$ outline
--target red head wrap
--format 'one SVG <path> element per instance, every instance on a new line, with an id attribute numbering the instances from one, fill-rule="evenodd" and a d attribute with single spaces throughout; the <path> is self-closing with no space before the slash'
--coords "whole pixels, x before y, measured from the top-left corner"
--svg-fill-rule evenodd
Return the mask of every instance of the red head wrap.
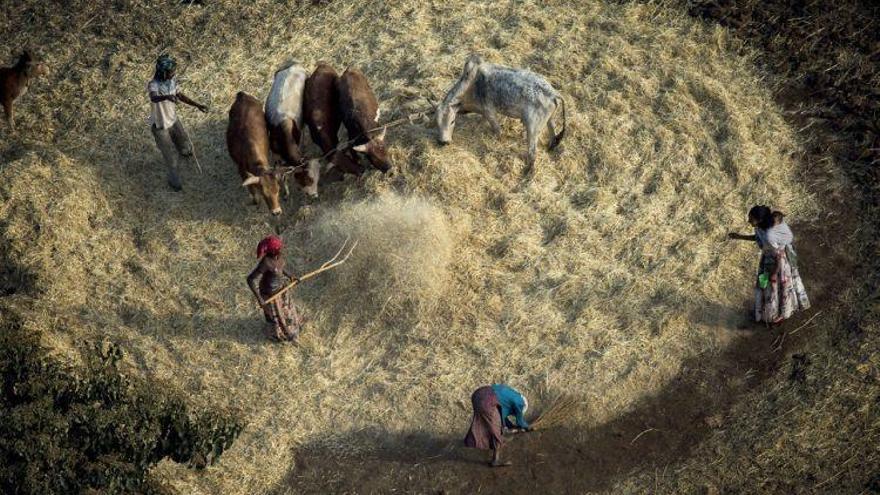
<path id="1" fill-rule="evenodd" d="M 257 256 L 262 257 L 266 255 L 278 255 L 283 247 L 283 241 L 278 237 L 273 235 L 265 238 L 259 242 L 257 249 Z"/>

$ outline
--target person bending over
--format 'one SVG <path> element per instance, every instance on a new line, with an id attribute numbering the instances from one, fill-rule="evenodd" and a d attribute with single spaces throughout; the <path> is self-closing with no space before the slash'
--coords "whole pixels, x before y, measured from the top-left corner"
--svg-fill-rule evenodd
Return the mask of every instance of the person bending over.
<path id="1" fill-rule="evenodd" d="M 519 392 L 506 384 L 492 384 L 494 385 L 480 387 L 472 395 L 473 416 L 470 428 L 464 440 L 464 444 L 468 447 L 493 451 L 492 461 L 488 464 L 492 467 L 509 466 L 510 462 L 501 462 L 500 453 L 504 440 L 503 436 L 506 428 L 509 432 L 526 431 L 531 431 L 530 424 L 523 418 L 528 406 L 526 398 Z M 514 422 L 510 422 L 510 417 L 514 417 Z"/>

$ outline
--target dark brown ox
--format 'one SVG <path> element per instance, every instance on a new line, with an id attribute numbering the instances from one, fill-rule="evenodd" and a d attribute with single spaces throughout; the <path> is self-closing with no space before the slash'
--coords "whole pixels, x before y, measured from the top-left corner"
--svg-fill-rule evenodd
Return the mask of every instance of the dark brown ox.
<path id="1" fill-rule="evenodd" d="M 272 214 L 277 216 L 282 212 L 279 197 L 281 187 L 291 169 L 287 168 L 269 168 L 269 138 L 267 126 L 261 102 L 255 98 L 243 92 L 238 92 L 235 101 L 229 111 L 229 121 L 226 135 L 227 147 L 231 157 L 238 166 L 239 173 L 243 181 L 242 185 L 248 188 L 254 203 L 258 205 L 258 194 L 263 197 Z"/>
<path id="2" fill-rule="evenodd" d="M 378 102 L 364 74 L 356 68 L 348 68 L 338 80 L 339 104 L 344 124 L 348 132 L 349 138 L 355 140 L 353 150 L 358 152 L 365 153 L 373 166 L 383 172 L 387 172 L 391 167 L 384 142 L 385 130 L 384 126 L 380 131 L 374 131 L 379 119 Z"/>
<path id="3" fill-rule="evenodd" d="M 14 66 L 0 68 L 0 102 L 4 108 L 7 125 L 10 131 L 15 131 L 14 121 L 13 106 L 14 100 L 26 93 L 30 80 L 35 76 L 42 75 L 47 72 L 44 64 L 39 62 L 34 61 L 29 51 L 25 50 L 20 56 Z"/>
<path id="4" fill-rule="evenodd" d="M 328 158 L 329 165 L 322 175 L 322 181 L 341 180 L 345 173 L 360 175 L 365 171 L 356 158 L 352 157 L 348 151 L 334 152 L 339 143 L 338 132 L 342 122 L 342 115 L 338 107 L 339 99 L 337 84 L 339 77 L 335 70 L 325 62 L 319 62 L 315 70 L 308 78 L 305 83 L 303 107 L 304 121 L 308 126 L 312 139 Z"/>

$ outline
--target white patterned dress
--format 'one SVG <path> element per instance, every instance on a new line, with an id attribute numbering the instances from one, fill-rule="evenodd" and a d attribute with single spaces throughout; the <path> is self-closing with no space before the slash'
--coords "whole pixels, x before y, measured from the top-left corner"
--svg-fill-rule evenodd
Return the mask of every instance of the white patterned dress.
<path id="1" fill-rule="evenodd" d="M 784 221 L 768 229 L 755 228 L 756 240 L 761 251 L 758 274 L 765 273 L 769 276 L 769 284 L 764 288 L 760 288 L 760 282 L 756 280 L 754 316 L 756 322 L 778 323 L 790 317 L 794 312 L 810 308 L 810 303 L 798 270 L 796 253 L 792 245 L 794 235 Z"/>

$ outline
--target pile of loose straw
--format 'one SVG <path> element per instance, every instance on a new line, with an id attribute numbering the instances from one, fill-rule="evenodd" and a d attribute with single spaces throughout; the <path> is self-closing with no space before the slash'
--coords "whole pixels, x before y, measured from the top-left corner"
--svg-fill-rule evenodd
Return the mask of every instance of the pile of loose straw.
<path id="1" fill-rule="evenodd" d="M 532 430 L 544 430 L 560 426 L 571 418 L 579 406 L 578 401 L 575 397 L 565 394 L 561 394 L 554 399 L 549 408 L 545 411 L 535 420 L 531 424 Z"/>

